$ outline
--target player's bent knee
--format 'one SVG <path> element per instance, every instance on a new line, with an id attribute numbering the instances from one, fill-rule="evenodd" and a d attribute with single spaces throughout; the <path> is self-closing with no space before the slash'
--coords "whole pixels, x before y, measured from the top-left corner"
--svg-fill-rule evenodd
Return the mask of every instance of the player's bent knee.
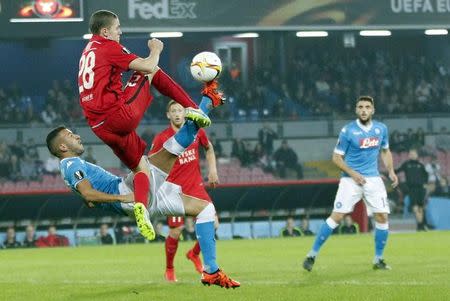
<path id="1" fill-rule="evenodd" d="M 214 206 L 211 202 L 197 215 L 196 219 L 196 223 L 198 224 L 200 223 L 213 222 L 215 221 L 216 211 Z"/>
<path id="2" fill-rule="evenodd" d="M 388 221 L 388 214 L 384 213 L 375 213 L 374 215 L 376 222 L 381 223 L 387 223 Z"/>
<path id="3" fill-rule="evenodd" d="M 168 235 L 173 238 L 175 239 L 179 239 L 180 236 L 184 227 L 183 226 L 179 226 L 181 227 L 169 228 L 169 233 Z"/>

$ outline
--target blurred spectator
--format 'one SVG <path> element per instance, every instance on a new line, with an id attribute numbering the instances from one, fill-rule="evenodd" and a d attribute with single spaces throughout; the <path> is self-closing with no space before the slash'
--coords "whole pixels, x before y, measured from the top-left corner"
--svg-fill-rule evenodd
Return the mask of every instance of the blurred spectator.
<path id="1" fill-rule="evenodd" d="M 85 155 L 84 156 L 84 160 L 93 164 L 96 164 L 97 162 L 93 154 L 93 150 L 92 146 L 88 146 L 86 149 Z"/>
<path id="2" fill-rule="evenodd" d="M 217 140 L 215 132 L 211 132 L 209 135 L 209 140 L 213 146 L 214 150 L 214 152 L 217 158 L 222 158 L 224 157 L 223 148 L 219 140 Z"/>
<path id="3" fill-rule="evenodd" d="M 276 168 L 279 176 L 284 179 L 287 178 L 287 170 L 292 170 L 296 172 L 297 179 L 303 179 L 303 167 L 299 164 L 297 155 L 293 149 L 289 146 L 287 140 L 283 140 L 281 146 L 274 152 L 273 158 L 276 163 Z"/>
<path id="4" fill-rule="evenodd" d="M 11 248 L 17 248 L 21 247 L 21 245 L 16 239 L 16 235 L 15 228 L 11 226 L 7 228 L 6 237 L 5 242 L 4 240 L 2 248 L 8 249 Z"/>
<path id="5" fill-rule="evenodd" d="M 306 236 L 312 236 L 315 234 L 310 230 L 309 219 L 308 217 L 304 217 L 301 221 L 301 225 L 300 229 L 303 235 Z"/>
<path id="6" fill-rule="evenodd" d="M 274 140 L 278 138 L 278 136 L 275 132 L 269 125 L 266 121 L 263 125 L 263 127 L 259 130 L 258 135 L 258 140 L 263 149 L 268 156 L 272 155 L 274 148 L 273 144 Z"/>
<path id="7" fill-rule="evenodd" d="M 438 150 L 444 152 L 450 151 L 450 134 L 445 126 L 442 126 L 439 133 L 436 137 L 435 140 L 435 145 Z"/>
<path id="8" fill-rule="evenodd" d="M 31 159 L 35 160 L 39 160 L 39 155 L 37 146 L 35 141 L 34 138 L 29 138 L 25 146 L 25 152 Z"/>
<path id="9" fill-rule="evenodd" d="M 8 178 L 10 177 L 11 165 L 11 154 L 9 149 L 5 141 L 0 141 L 0 181 L 3 177 L 3 179 Z"/>
<path id="10" fill-rule="evenodd" d="M 251 155 L 245 142 L 239 138 L 235 138 L 233 141 L 232 148 L 231 157 L 233 157 L 238 158 L 242 166 L 248 166 L 251 162 Z"/>
<path id="11" fill-rule="evenodd" d="M 36 242 L 36 246 L 39 247 L 54 247 L 69 246 L 69 242 L 68 238 L 62 235 L 58 235 L 56 231 L 56 227 L 54 226 L 49 226 L 48 231 L 48 235 L 44 237 L 44 236 L 39 237 Z"/>
<path id="12" fill-rule="evenodd" d="M 195 227 L 193 218 L 189 216 L 186 216 L 185 219 L 185 225 L 182 231 L 182 234 L 183 240 L 191 241 L 193 240 L 197 240 L 196 234 L 195 231 Z"/>
<path id="13" fill-rule="evenodd" d="M 107 224 L 105 223 L 101 225 L 99 231 L 100 241 L 102 245 L 108 245 L 113 244 L 113 238 L 109 233 L 109 228 Z"/>
<path id="14" fill-rule="evenodd" d="M 27 153 L 24 158 L 20 161 L 20 179 L 23 180 L 27 181 L 38 180 L 38 176 L 39 176 L 36 162 L 37 161 L 32 158 Z"/>
<path id="15" fill-rule="evenodd" d="M 416 131 L 414 141 L 415 139 L 415 147 L 419 149 L 423 148 L 425 145 L 425 133 L 422 127 L 419 127 Z"/>
<path id="16" fill-rule="evenodd" d="M 404 141 L 404 136 L 397 130 L 393 130 L 395 131 L 392 131 L 389 139 L 389 143 L 390 149 L 394 152 L 401 152 L 405 150 Z"/>
<path id="17" fill-rule="evenodd" d="M 441 166 L 437 159 L 436 155 L 432 154 L 430 162 L 426 164 L 425 169 L 428 175 L 428 185 L 430 192 L 430 194 L 439 196 L 448 194 L 448 187 L 447 182 L 444 176 L 442 175 Z"/>
<path id="18" fill-rule="evenodd" d="M 406 185 L 402 185 L 404 193 L 408 194 L 414 212 L 415 212 L 417 224 L 417 231 L 425 230 L 424 213 L 424 205 L 425 201 L 426 191 L 425 185 L 427 184 L 428 176 L 425 167 L 419 160 L 418 153 L 414 148 L 409 151 L 409 160 L 403 162 L 401 166 L 394 171 L 398 173 L 404 172 L 406 181 Z"/>
<path id="19" fill-rule="evenodd" d="M 44 173 L 47 174 L 53 175 L 57 175 L 60 173 L 59 170 L 59 159 L 53 156 L 49 156 L 45 162 L 44 167 Z"/>
<path id="20" fill-rule="evenodd" d="M 44 123 L 48 126 L 52 126 L 57 121 L 58 117 L 52 105 L 50 104 L 49 103 L 46 107 L 46 108 L 41 114 L 41 118 Z"/>
<path id="21" fill-rule="evenodd" d="M 359 232 L 359 225 L 353 221 L 353 220 L 350 214 L 347 215 L 346 214 L 341 225 L 339 226 L 338 231 L 339 234 L 358 234 Z"/>
<path id="22" fill-rule="evenodd" d="M 426 103 L 427 105 L 430 100 L 432 92 L 432 88 L 431 84 L 427 83 L 424 79 L 422 79 L 419 84 L 416 88 L 415 91 L 415 95 L 419 103 L 425 105 Z"/>
<path id="23" fill-rule="evenodd" d="M 286 221 L 286 225 L 281 231 L 281 236 L 286 237 L 297 237 L 302 235 L 301 230 L 295 226 L 295 221 L 293 217 L 288 217 Z"/>
<path id="24" fill-rule="evenodd" d="M 26 228 L 25 233 L 25 237 L 23 242 L 22 245 L 25 248 L 31 248 L 36 247 L 36 240 L 35 233 L 35 229 L 33 225 L 28 225 Z"/>

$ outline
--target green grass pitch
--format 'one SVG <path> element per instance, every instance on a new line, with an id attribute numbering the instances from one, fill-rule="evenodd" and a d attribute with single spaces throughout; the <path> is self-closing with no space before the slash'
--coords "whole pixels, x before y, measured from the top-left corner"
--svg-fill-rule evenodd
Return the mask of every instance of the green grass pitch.
<path id="1" fill-rule="evenodd" d="M 425 233 L 391 234 L 385 254 L 386 261 L 393 267 L 392 271 L 373 271 L 371 263 L 373 255 L 373 235 L 333 236 L 324 247 L 312 272 L 308 273 L 301 268 L 301 263 L 314 238 L 265 239 L 252 240 L 218 241 L 218 263 L 231 276 L 241 282 L 242 287 L 235 290 L 227 290 L 217 287 L 205 287 L 199 282 L 200 276 L 194 272 L 192 264 L 185 259 L 184 254 L 193 243 L 180 243 L 175 265 L 179 282 L 175 284 L 166 283 L 163 279 L 165 260 L 163 244 L 124 245 L 117 246 L 19 250 L 0 250 L 0 300 L 197 300 L 342 300 L 450 300 L 450 232 L 429 232 Z"/>

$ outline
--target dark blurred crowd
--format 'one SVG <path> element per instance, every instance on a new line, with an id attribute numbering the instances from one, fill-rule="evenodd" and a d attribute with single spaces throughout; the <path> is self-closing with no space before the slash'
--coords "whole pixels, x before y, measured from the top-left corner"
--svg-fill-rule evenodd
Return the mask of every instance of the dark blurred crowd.
<path id="1" fill-rule="evenodd" d="M 276 67 L 279 63 L 257 70 L 250 78 L 246 86 L 238 72 L 232 72 L 235 66 L 225 72 L 221 80 L 229 97 L 231 117 L 235 119 L 254 120 L 269 118 L 298 119 L 307 116 L 335 116 L 352 114 L 354 107 L 354 100 L 361 95 L 371 95 L 375 98 L 377 114 L 392 114 L 433 113 L 450 112 L 450 80 L 448 68 L 439 62 L 428 57 L 411 54 L 389 52 L 381 50 L 361 53 L 355 50 L 351 52 L 331 52 L 322 51 L 301 52 L 287 64 L 287 75 L 284 79 Z"/>
<path id="2" fill-rule="evenodd" d="M 64 123 L 74 122 L 82 120 L 82 112 L 78 100 L 78 94 L 74 88 L 74 83 L 67 79 L 63 81 L 53 80 L 51 86 L 46 95 L 36 96 L 32 97 L 28 91 L 24 91 L 15 83 L 8 87 L 0 87 L 0 104 L 2 108 L 0 112 L 0 123 L 6 124 L 29 123 L 43 123 L 49 126 L 55 125 L 64 121 Z"/>
<path id="3" fill-rule="evenodd" d="M 22 180 L 26 181 L 39 180 L 43 173 L 44 167 L 44 163 L 40 160 L 37 146 L 33 138 L 31 138 L 26 142 L 15 141 L 17 142 L 9 145 L 4 141 L 0 141 L 0 181 L 5 180 L 18 181 Z M 58 168 L 59 163 L 57 163 L 56 168 Z"/>
<path id="4" fill-rule="evenodd" d="M 227 97 L 227 106 L 215 113 L 215 119 L 258 120 L 269 118 L 298 119 L 307 116 L 337 116 L 353 112 L 354 101 L 361 93 L 375 97 L 377 114 L 405 114 L 429 112 L 441 113 L 450 111 L 450 80 L 448 68 L 438 61 L 426 56 L 379 50 L 370 52 L 357 50 L 331 52 L 326 50 L 316 51 L 303 51 L 298 52 L 287 65 L 282 76 L 277 62 L 269 62 L 262 67 L 249 72 L 248 80 L 244 80 L 241 67 L 236 63 L 224 67 L 220 80 Z M 78 95 L 74 81 L 67 80 L 54 80 L 46 95 L 32 98 L 28 91 L 23 91 L 18 84 L 0 88 L 1 123 L 27 123 L 34 122 L 54 125 L 62 121 L 66 123 L 84 120 L 78 101 Z M 156 93 L 156 97 L 144 118 L 149 122 L 164 120 L 164 116 L 166 102 Z"/>
<path id="5" fill-rule="evenodd" d="M 5 239 L 0 246 L 0 248 L 7 249 L 19 248 L 50 247 L 60 247 L 69 246 L 69 242 L 68 238 L 63 235 L 58 234 L 55 225 L 50 225 L 47 229 L 47 234 L 38 237 L 36 234 L 36 228 L 32 225 L 28 225 L 25 229 L 25 235 L 22 241 L 17 240 L 16 235 L 16 231 L 15 227 L 11 226 L 6 229 L 6 235 Z"/>
<path id="6" fill-rule="evenodd" d="M 252 167 L 254 166 L 261 167 L 264 171 L 273 173 L 276 176 L 282 179 L 286 179 L 290 178 L 297 179 L 303 179 L 303 169 L 296 152 L 289 144 L 287 139 L 282 139 L 281 144 L 277 149 L 274 149 L 274 141 L 279 138 L 278 134 L 265 122 L 262 127 L 258 132 L 257 140 L 252 147 L 251 141 L 235 138 L 233 141 L 231 153 L 231 157 L 237 158 L 243 167 Z M 215 148 L 218 143 L 214 144 L 214 138 L 212 142 Z"/>

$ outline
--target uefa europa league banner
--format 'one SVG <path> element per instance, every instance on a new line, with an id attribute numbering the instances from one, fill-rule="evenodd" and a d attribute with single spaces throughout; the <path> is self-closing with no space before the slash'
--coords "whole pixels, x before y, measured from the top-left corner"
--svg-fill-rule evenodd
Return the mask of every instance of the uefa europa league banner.
<path id="1" fill-rule="evenodd" d="M 111 9 L 120 15 L 122 27 L 126 31 L 182 30 L 214 30 L 255 29 L 263 30 L 278 29 L 317 28 L 324 27 L 346 28 L 377 27 L 386 25 L 390 28 L 422 28 L 426 26 L 446 25 L 450 24 L 450 0 L 228 0 L 224 1 L 204 0 L 123 0 L 119 1 L 101 0 L 85 1 L 89 14 L 98 9 Z"/>

